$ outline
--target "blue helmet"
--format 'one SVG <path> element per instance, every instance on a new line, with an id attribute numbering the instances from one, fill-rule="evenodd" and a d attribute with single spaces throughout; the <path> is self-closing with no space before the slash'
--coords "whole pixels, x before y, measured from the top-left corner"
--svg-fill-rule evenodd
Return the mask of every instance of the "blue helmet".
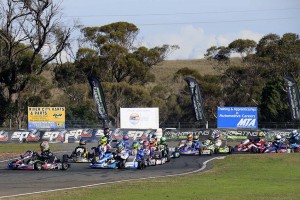
<path id="1" fill-rule="evenodd" d="M 295 137 L 299 136 L 299 134 L 297 130 L 293 130 L 290 134 L 291 139 L 292 138 L 296 138 Z"/>
<path id="2" fill-rule="evenodd" d="M 81 138 L 79 144 L 82 145 L 86 145 L 86 140 L 83 138 Z"/>

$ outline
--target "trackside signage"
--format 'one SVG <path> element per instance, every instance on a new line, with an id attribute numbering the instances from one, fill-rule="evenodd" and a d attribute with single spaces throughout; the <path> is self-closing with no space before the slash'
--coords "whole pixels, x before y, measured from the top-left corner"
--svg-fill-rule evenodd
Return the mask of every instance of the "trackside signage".
<path id="1" fill-rule="evenodd" d="M 60 129 L 65 128 L 65 107 L 28 107 L 28 129 L 42 129 L 46 128 L 55 129 Z"/>
<path id="2" fill-rule="evenodd" d="M 218 107 L 217 112 L 217 127 L 220 128 L 245 128 L 256 129 L 258 126 L 257 111 L 257 107 Z"/>

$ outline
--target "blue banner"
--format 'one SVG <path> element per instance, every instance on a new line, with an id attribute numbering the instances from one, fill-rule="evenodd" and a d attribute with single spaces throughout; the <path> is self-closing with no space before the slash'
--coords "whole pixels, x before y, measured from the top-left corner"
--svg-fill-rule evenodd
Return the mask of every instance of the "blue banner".
<path id="1" fill-rule="evenodd" d="M 254 129 L 258 127 L 257 111 L 257 107 L 218 107 L 217 112 L 217 127 L 220 128 L 249 128 Z"/>

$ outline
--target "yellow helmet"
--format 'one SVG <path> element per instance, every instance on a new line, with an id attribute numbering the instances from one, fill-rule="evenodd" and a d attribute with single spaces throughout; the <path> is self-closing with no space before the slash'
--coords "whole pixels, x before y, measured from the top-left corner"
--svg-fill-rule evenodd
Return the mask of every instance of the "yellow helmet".
<path id="1" fill-rule="evenodd" d="M 99 144 L 103 145 L 107 144 L 107 140 L 108 142 L 107 137 L 103 137 L 99 140 Z"/>
<path id="2" fill-rule="evenodd" d="M 264 137 L 264 134 L 261 130 L 260 132 L 259 130 L 258 135 L 259 138 Z"/>

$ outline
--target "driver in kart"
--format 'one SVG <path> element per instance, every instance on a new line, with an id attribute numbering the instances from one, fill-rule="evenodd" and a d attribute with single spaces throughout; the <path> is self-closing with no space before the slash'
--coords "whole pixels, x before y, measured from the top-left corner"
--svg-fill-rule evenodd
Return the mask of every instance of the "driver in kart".
<path id="1" fill-rule="evenodd" d="M 269 151 L 267 152 L 271 152 L 275 150 L 277 154 L 278 153 L 279 153 L 281 148 L 283 144 L 283 142 L 281 142 L 281 137 L 280 135 L 276 135 L 274 138 L 274 140 L 269 148 L 265 149 L 264 152 L 267 150 Z"/>
<path id="2" fill-rule="evenodd" d="M 292 150 L 293 150 L 299 147 L 300 147 L 300 136 L 297 130 L 293 130 L 289 135 L 289 140 L 288 138 L 289 146 Z"/>
<path id="3" fill-rule="evenodd" d="M 107 139 L 107 143 L 109 144 L 111 140 L 111 137 L 110 130 L 107 126 L 105 129 L 104 127 L 104 137 L 108 138 Z"/>
<path id="4" fill-rule="evenodd" d="M 216 148 L 220 148 L 222 144 L 222 141 L 220 132 L 214 131 L 213 134 L 213 141 L 212 141 L 215 147 Z"/>
<path id="5" fill-rule="evenodd" d="M 126 132 L 123 136 L 123 144 L 125 149 L 129 149 L 130 148 L 129 137 L 129 136 Z"/>
<path id="6" fill-rule="evenodd" d="M 81 155 L 81 156 L 86 158 L 88 154 L 88 152 L 86 146 L 86 140 L 83 138 L 81 138 L 79 142 L 79 146 L 76 147 L 73 153 L 73 154 L 77 154 L 78 151 Z"/>
<path id="7" fill-rule="evenodd" d="M 169 154 L 169 150 L 168 146 L 166 142 L 166 137 L 162 137 L 161 136 L 159 145 L 159 149 L 162 153 L 162 156 L 165 157 Z"/>
<path id="8" fill-rule="evenodd" d="M 108 137 L 103 137 L 99 140 L 98 144 L 99 143 L 98 147 L 97 150 L 98 148 L 100 158 L 104 155 L 105 155 L 106 152 L 111 148 L 107 141 L 108 141 L 107 138 Z"/>
<path id="9" fill-rule="evenodd" d="M 39 155 L 37 155 L 40 160 L 46 162 L 53 163 L 55 159 L 55 157 L 51 151 L 50 150 L 49 144 L 48 141 L 44 141 L 40 143 L 41 154 Z"/>
<path id="10" fill-rule="evenodd" d="M 199 136 L 198 135 L 194 135 L 193 138 L 192 148 L 199 149 L 202 145 L 200 141 L 199 140 Z"/>

